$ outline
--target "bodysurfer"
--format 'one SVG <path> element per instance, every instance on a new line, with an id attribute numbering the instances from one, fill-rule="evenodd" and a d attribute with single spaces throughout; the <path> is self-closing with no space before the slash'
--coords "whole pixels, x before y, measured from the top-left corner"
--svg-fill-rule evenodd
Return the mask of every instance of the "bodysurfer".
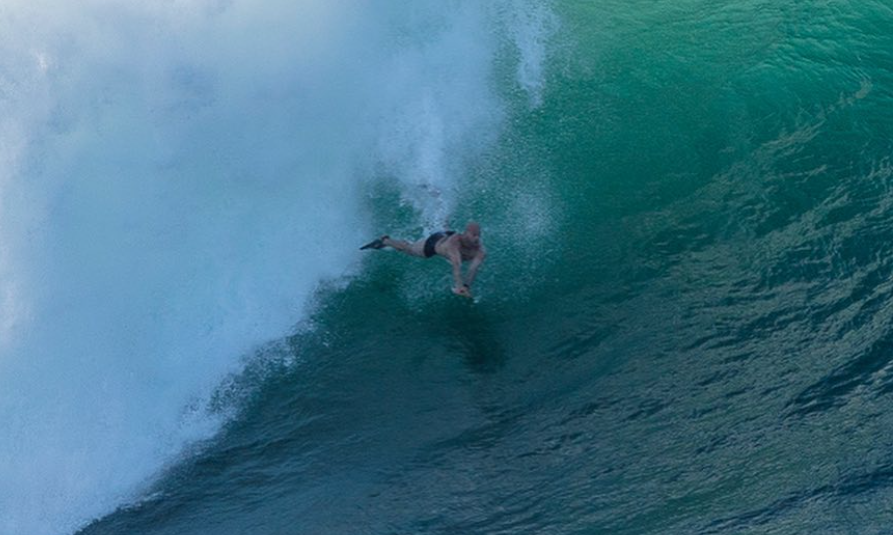
<path id="1" fill-rule="evenodd" d="M 453 294 L 471 298 L 470 288 L 479 268 L 486 256 L 486 252 L 480 238 L 481 232 L 480 225 L 474 222 L 469 222 L 463 233 L 448 230 L 434 233 L 427 237 L 413 242 L 392 239 L 387 234 L 363 246 L 360 250 L 390 247 L 414 257 L 427 258 L 438 255 L 451 262 L 454 285 L 452 289 Z M 471 261 L 463 280 L 461 266 L 464 261 Z"/>

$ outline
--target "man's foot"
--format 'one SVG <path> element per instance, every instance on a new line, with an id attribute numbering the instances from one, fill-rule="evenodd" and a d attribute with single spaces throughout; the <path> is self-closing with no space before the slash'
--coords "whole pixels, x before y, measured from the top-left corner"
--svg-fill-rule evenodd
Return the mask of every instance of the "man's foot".
<path id="1" fill-rule="evenodd" d="M 361 247 L 360 246 L 360 250 L 373 249 L 380 249 L 386 247 L 384 240 L 389 238 L 389 235 L 385 235 L 380 238 L 373 241 Z"/>
<path id="2" fill-rule="evenodd" d="M 459 288 L 452 287 L 452 292 L 457 295 L 468 298 L 473 299 L 473 297 L 468 286 L 464 285 Z"/>

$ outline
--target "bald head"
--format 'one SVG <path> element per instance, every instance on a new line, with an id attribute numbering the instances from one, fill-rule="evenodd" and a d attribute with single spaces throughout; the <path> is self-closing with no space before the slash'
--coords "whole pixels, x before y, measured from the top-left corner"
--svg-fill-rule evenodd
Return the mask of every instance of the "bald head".
<path id="1" fill-rule="evenodd" d="M 480 239 L 481 229 L 479 224 L 473 221 L 467 223 L 464 233 L 460 235 L 460 241 L 465 247 L 472 248 L 476 248 L 480 246 Z"/>

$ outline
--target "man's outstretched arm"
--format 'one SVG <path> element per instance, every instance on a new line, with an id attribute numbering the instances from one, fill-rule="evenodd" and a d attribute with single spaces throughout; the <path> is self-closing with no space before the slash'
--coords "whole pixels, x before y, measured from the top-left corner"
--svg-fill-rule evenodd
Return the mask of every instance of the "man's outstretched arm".
<path id="1" fill-rule="evenodd" d="M 448 259 L 452 265 L 452 269 L 454 284 L 452 291 L 454 294 L 471 297 L 470 291 L 468 289 L 462 282 L 461 269 L 461 255 L 457 250 L 450 253 Z"/>
<path id="2" fill-rule="evenodd" d="M 454 282 L 454 289 L 458 290 L 462 288 L 463 284 L 461 274 L 461 257 L 458 251 L 451 251 L 449 258 L 452 267 L 452 271 Z"/>
<path id="3" fill-rule="evenodd" d="M 486 257 L 486 251 L 482 249 L 478 251 L 478 253 L 473 259 L 467 271 L 465 285 L 471 286 L 476 276 L 478 270 L 480 266 Z"/>

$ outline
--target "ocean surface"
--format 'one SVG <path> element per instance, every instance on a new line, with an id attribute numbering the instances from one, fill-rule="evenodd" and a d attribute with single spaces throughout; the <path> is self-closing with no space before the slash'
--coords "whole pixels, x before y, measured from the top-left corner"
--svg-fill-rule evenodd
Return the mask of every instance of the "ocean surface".
<path id="1" fill-rule="evenodd" d="M 602 0 L 419 0 L 119 1 L 5 0 L 0 5 L 0 535 L 444 535 L 893 534 L 893 4 L 888 0 Z M 451 294 L 448 263 L 358 247 L 383 233 L 409 239 L 478 220 L 489 255 L 467 301 Z"/>

